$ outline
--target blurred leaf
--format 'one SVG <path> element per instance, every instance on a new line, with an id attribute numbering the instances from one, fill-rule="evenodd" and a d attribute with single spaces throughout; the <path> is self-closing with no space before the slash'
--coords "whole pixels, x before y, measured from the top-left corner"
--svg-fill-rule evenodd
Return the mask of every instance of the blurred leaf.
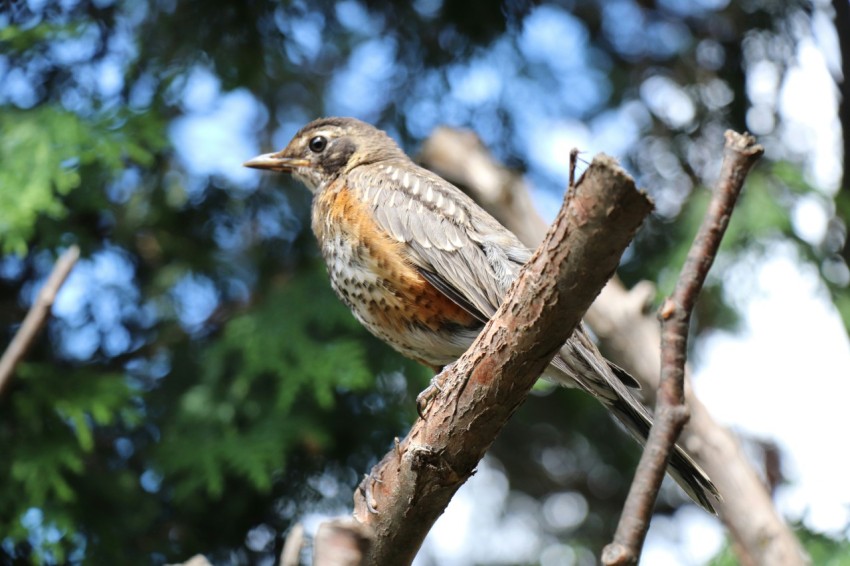
<path id="1" fill-rule="evenodd" d="M 0 108 L 0 162 L 4 163 L 0 171 L 0 250 L 25 255 L 37 221 L 41 214 L 58 219 L 68 212 L 62 197 L 81 186 L 80 168 L 94 164 L 105 170 L 107 176 L 117 176 L 128 163 L 150 164 L 154 153 L 165 146 L 162 132 L 143 125 L 146 120 L 135 118 L 126 119 L 119 130 L 113 127 L 113 120 L 88 121 L 72 113 L 46 106 L 26 111 Z M 88 187 L 89 192 L 97 187 Z"/>

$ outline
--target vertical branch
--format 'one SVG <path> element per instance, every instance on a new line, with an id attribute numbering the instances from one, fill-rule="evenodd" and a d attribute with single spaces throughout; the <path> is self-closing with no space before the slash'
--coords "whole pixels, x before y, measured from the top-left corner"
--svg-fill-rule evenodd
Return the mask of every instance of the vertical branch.
<path id="1" fill-rule="evenodd" d="M 748 171 L 764 151 L 752 136 L 727 131 L 723 165 L 716 190 L 695 240 L 690 250 L 673 294 L 664 303 L 659 312 L 662 325 L 662 356 L 661 379 L 656 403 L 655 422 L 639 463 L 613 542 L 603 549 L 602 560 L 605 565 L 637 564 L 648 528 L 652 511 L 667 465 L 671 451 L 689 416 L 684 397 L 684 384 L 688 329 L 694 305 L 715 257 Z"/>
<path id="2" fill-rule="evenodd" d="M 0 359 L 0 395 L 11 378 L 17 365 L 21 361 L 32 344 L 46 321 L 51 307 L 60 288 L 69 274 L 79 257 L 80 249 L 75 245 L 67 249 L 57 261 L 51 273 L 28 312 L 21 326 Z"/>

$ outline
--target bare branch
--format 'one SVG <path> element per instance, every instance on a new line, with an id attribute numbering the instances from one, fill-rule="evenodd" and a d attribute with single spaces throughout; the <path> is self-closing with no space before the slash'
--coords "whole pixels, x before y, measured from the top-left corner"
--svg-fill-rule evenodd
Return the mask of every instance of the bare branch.
<path id="1" fill-rule="evenodd" d="M 615 269 L 621 255 L 652 206 L 646 197 L 635 189 L 633 180 L 609 157 L 597 157 L 572 191 L 568 193 L 559 215 L 541 245 L 523 269 L 494 318 L 487 325 L 467 352 L 438 377 L 443 387 L 426 411 L 426 419 L 418 419 L 407 437 L 374 468 L 355 494 L 355 517 L 376 530 L 370 564 L 410 564 L 426 534 L 462 483 L 471 476 L 483 454 L 580 320 L 583 313 Z"/>
<path id="2" fill-rule="evenodd" d="M 57 261 L 51 273 L 28 312 L 21 326 L 6 349 L 0 361 L 0 396 L 11 378 L 18 364 L 23 358 L 46 321 L 51 307 L 60 288 L 69 274 L 79 257 L 80 249 L 75 245 L 67 249 Z"/>
<path id="3" fill-rule="evenodd" d="M 717 188 L 696 238 L 690 250 L 673 294 L 665 301 L 658 313 L 662 322 L 661 377 L 655 412 L 655 420 L 637 469 L 613 542 L 604 549 L 602 555 L 603 564 L 612 565 L 637 564 L 649 525 L 653 507 L 665 473 L 670 454 L 689 416 L 684 394 L 687 342 L 691 313 L 715 257 L 748 171 L 764 151 L 752 136 L 727 131 L 723 165 Z"/>
<path id="4" fill-rule="evenodd" d="M 738 559 L 743 565 L 804 564 L 803 549 L 791 530 L 778 514 L 763 483 L 744 453 L 737 437 L 715 420 L 686 383 L 686 396 L 691 412 L 691 420 L 685 428 L 680 441 L 714 481 L 724 499 L 715 505 L 721 519 L 729 530 Z M 503 165 L 497 163 L 472 133 L 442 128 L 426 143 L 426 147 L 441 145 L 453 148 L 455 154 L 471 156 L 470 162 L 477 164 L 474 169 L 441 151 L 423 152 L 420 158 L 424 165 L 441 173 L 443 177 L 464 188 L 493 215 L 517 234 L 527 245 L 534 246 L 542 239 L 546 226 L 541 217 L 525 204 L 531 201 L 528 188 L 516 173 L 511 177 Z M 585 320 L 600 340 L 600 348 L 612 361 L 625 368 L 640 381 L 647 403 L 654 404 L 660 373 L 660 332 L 657 318 L 649 315 L 648 308 L 655 294 L 654 285 L 646 280 L 627 290 L 617 277 L 610 280 L 586 314 Z M 492 183 L 495 178 L 511 178 L 510 182 L 500 184 Z"/>

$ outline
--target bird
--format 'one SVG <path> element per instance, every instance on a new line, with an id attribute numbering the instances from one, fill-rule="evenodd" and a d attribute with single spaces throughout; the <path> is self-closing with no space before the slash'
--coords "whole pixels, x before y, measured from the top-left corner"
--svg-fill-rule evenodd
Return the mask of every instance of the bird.
<path id="1" fill-rule="evenodd" d="M 496 311 L 532 251 L 462 191 L 434 173 L 415 164 L 386 132 L 354 118 L 326 117 L 305 124 L 282 151 L 263 154 L 243 163 L 247 167 L 290 174 L 312 191 L 311 224 L 325 262 L 332 289 L 366 329 L 405 356 L 438 371 L 460 358 Z M 552 360 L 543 377 L 556 383 L 592 394 L 641 444 L 646 441 L 653 418 L 631 390 L 640 387 L 631 375 L 603 357 L 581 324 Z M 680 445 L 674 447 L 667 471 L 697 504 L 713 515 L 720 495 L 708 476 Z"/>

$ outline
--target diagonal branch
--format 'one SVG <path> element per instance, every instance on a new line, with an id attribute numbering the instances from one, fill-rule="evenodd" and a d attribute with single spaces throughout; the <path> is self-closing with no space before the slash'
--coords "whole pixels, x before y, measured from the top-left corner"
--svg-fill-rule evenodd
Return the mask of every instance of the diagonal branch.
<path id="1" fill-rule="evenodd" d="M 727 131 L 724 160 L 718 185 L 695 240 L 690 250 L 673 294 L 662 304 L 659 314 L 662 324 L 662 356 L 661 377 L 655 412 L 655 421 L 639 463 L 613 542 L 603 550 L 602 560 L 605 565 L 637 564 L 649 525 L 653 507 L 674 445 L 689 417 L 684 392 L 687 340 L 691 314 L 708 272 L 714 260 L 748 171 L 764 151 L 752 136 Z"/>
<path id="2" fill-rule="evenodd" d="M 430 528 L 460 486 L 473 474 L 476 466 L 512 413 L 518 408 L 541 373 L 577 325 L 585 311 L 616 268 L 622 253 L 652 206 L 647 197 L 636 190 L 632 179 L 609 157 L 597 156 L 574 190 L 567 193 L 563 207 L 544 240 L 525 267 L 494 318 L 486 326 L 469 350 L 439 376 L 442 390 L 427 409 L 426 418 L 417 420 L 409 434 L 374 468 L 355 494 L 355 518 L 373 528 L 376 535 L 370 558 L 370 564 L 409 565 Z"/>
<path id="3" fill-rule="evenodd" d="M 716 504 L 719 516 L 728 529 L 737 558 L 745 566 L 784 564 L 802 564 L 803 549 L 793 533 L 777 512 L 762 481 L 746 456 L 736 435 L 716 421 L 691 390 L 686 376 L 686 396 L 692 417 L 681 437 L 680 444 L 687 448 L 715 483 L 725 499 Z M 529 190 L 520 176 L 496 161 L 473 133 L 439 127 L 425 143 L 420 156 L 421 163 L 455 184 L 468 190 L 470 195 L 529 245 L 537 245 L 547 229 L 542 218 L 529 208 Z M 599 339 L 603 353 L 638 379 L 648 402 L 653 403 L 658 385 L 661 365 L 659 324 L 656 317 L 649 316 L 646 309 L 655 294 L 653 283 L 644 280 L 629 290 L 614 276 L 588 311 L 585 319 Z"/>
<path id="4" fill-rule="evenodd" d="M 77 246 L 73 245 L 65 251 L 57 261 L 51 273 L 28 312 L 23 322 L 0 359 L 0 395 L 11 378 L 18 364 L 23 358 L 46 321 L 51 307 L 60 288 L 69 274 L 79 257 L 80 251 Z"/>

